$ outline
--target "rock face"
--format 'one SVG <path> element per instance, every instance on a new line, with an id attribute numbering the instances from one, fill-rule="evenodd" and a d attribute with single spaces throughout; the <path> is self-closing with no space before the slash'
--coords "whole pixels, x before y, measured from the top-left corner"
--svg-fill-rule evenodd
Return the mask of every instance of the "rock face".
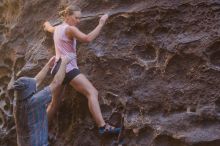
<path id="1" fill-rule="evenodd" d="M 19 74 L 34 76 L 50 56 L 54 54 L 52 36 L 44 33 L 41 24 L 46 20 L 58 19 L 57 13 L 64 5 L 71 2 L 80 6 L 84 16 L 91 15 L 95 17 L 83 18 L 79 27 L 83 32 L 88 33 L 98 24 L 98 14 L 110 11 L 110 17 L 102 32 L 96 40 L 88 44 L 78 44 L 78 64 L 82 73 L 84 73 L 99 91 L 101 108 L 105 119 L 117 124 L 119 114 L 124 117 L 125 137 L 126 144 L 130 146 L 220 146 L 220 33 L 220 0 L 187 0 L 183 1 L 175 0 L 117 0 L 74 0 L 70 1 L 60 0 L 1 0 L 0 5 L 0 136 L 0 146 L 16 146 L 16 135 L 12 113 L 13 95 L 6 90 L 8 85 Z M 88 110 L 86 98 L 76 92 L 68 86 L 60 110 L 53 124 L 50 141 L 52 146 L 93 146 L 110 145 L 115 137 L 110 137 L 103 140 L 98 135 L 97 128 Z M 52 79 L 48 78 L 45 82 L 45 86 Z"/>

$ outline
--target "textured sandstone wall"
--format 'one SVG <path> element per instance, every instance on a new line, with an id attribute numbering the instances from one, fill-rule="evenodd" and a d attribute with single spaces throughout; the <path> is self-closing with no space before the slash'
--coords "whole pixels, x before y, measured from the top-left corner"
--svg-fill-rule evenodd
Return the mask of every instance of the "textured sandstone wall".
<path id="1" fill-rule="evenodd" d="M 78 63 L 82 72 L 87 76 L 99 91 L 101 107 L 105 118 L 117 124 L 119 113 L 124 115 L 124 125 L 126 130 L 125 141 L 130 146 L 220 146 L 220 33 L 220 4 L 219 0 L 117 0 L 42 0 L 0 0 L 0 146 L 16 146 L 16 136 L 12 113 L 12 104 L 13 96 L 7 92 L 7 86 L 17 74 L 21 74 L 33 76 L 37 73 L 48 58 L 54 54 L 54 49 L 51 35 L 46 35 L 42 29 L 42 23 L 48 19 L 54 20 L 58 17 L 56 12 L 69 2 L 79 5 L 83 11 L 83 15 L 96 15 L 109 11 L 111 15 L 103 31 L 96 40 L 88 44 L 78 44 Z M 68 87 L 62 106 L 55 121 L 50 143 L 55 146 L 88 146 L 111 145 L 112 137 L 102 140 L 97 133 L 97 129 L 88 111 L 86 98 Z M 80 29 L 85 32 L 92 30 L 98 23 L 98 17 L 93 17 L 81 21 Z"/>

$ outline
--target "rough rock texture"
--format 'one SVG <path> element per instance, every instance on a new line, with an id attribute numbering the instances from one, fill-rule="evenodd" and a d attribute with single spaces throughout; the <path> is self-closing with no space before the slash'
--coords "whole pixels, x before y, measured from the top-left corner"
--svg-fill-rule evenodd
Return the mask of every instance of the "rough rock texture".
<path id="1" fill-rule="evenodd" d="M 117 114 L 121 113 L 124 117 L 124 125 L 126 130 L 125 141 L 128 146 L 220 146 L 220 33 L 220 4 L 219 0 L 117 0 L 72 0 L 71 3 L 80 5 L 84 16 L 90 15 L 97 16 L 101 13 L 110 11 L 111 16 L 99 37 L 90 44 L 78 44 L 78 63 L 82 73 L 84 73 L 99 91 L 101 108 L 105 119 L 110 119 L 114 123 L 120 122 Z M 16 146 L 16 136 L 12 113 L 12 106 L 13 96 L 7 92 L 7 87 L 17 74 L 23 74 L 33 76 L 37 73 L 48 58 L 54 54 L 52 36 L 45 34 L 42 29 L 42 23 L 49 19 L 57 20 L 57 12 L 69 1 L 61 0 L 0 0 L 0 146 Z M 52 146 L 90 146 L 111 145 L 113 138 L 109 137 L 103 140 L 98 136 L 97 129 L 88 110 L 86 98 L 75 92 L 72 88 L 68 87 L 60 110 L 54 123 L 50 141 Z M 83 20 L 79 28 L 86 33 L 92 30 L 98 24 L 98 17 L 90 17 Z M 49 78 L 45 84 L 50 81 Z"/>

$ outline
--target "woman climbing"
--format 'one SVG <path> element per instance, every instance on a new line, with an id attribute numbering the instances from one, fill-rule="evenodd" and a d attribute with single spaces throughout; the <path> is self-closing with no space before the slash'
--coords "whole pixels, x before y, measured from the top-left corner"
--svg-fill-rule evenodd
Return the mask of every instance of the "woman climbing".
<path id="1" fill-rule="evenodd" d="M 66 75 L 62 86 L 56 92 L 54 95 L 58 98 L 51 98 L 58 100 L 53 100 L 48 107 L 48 120 L 51 121 L 51 120 L 58 109 L 60 101 L 58 97 L 61 96 L 61 93 L 64 88 L 66 84 L 70 84 L 74 89 L 82 94 L 87 97 L 89 109 L 93 117 L 99 128 L 99 134 L 117 134 L 121 132 L 121 128 L 117 128 L 106 123 L 103 118 L 98 100 L 98 92 L 92 84 L 86 77 L 86 76 L 81 73 L 77 65 L 76 50 L 76 40 L 81 42 L 85 42 L 87 43 L 93 41 L 99 34 L 105 23 L 108 18 L 108 14 L 103 15 L 100 19 L 98 24 L 94 30 L 87 34 L 85 34 L 76 27 L 79 22 L 80 24 L 81 10 L 78 6 L 69 6 L 62 11 L 60 13 L 63 18 L 63 23 L 59 25 L 54 27 L 48 22 L 44 22 L 44 30 L 53 33 L 53 37 L 55 46 L 56 58 L 56 63 L 54 67 L 51 72 L 55 74 L 58 69 L 61 62 L 60 55 L 66 55 L 70 53 L 75 53 L 71 56 L 73 60 L 67 65 L 66 70 Z"/>

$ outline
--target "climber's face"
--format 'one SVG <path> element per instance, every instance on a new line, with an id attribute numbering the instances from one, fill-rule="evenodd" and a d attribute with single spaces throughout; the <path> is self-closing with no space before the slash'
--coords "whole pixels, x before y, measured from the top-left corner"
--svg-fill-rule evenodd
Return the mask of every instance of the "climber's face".
<path id="1" fill-rule="evenodd" d="M 73 26 L 74 24 L 74 26 L 80 23 L 81 13 L 81 11 L 73 11 L 75 12 L 71 15 L 67 16 L 67 17 L 69 24 Z"/>

